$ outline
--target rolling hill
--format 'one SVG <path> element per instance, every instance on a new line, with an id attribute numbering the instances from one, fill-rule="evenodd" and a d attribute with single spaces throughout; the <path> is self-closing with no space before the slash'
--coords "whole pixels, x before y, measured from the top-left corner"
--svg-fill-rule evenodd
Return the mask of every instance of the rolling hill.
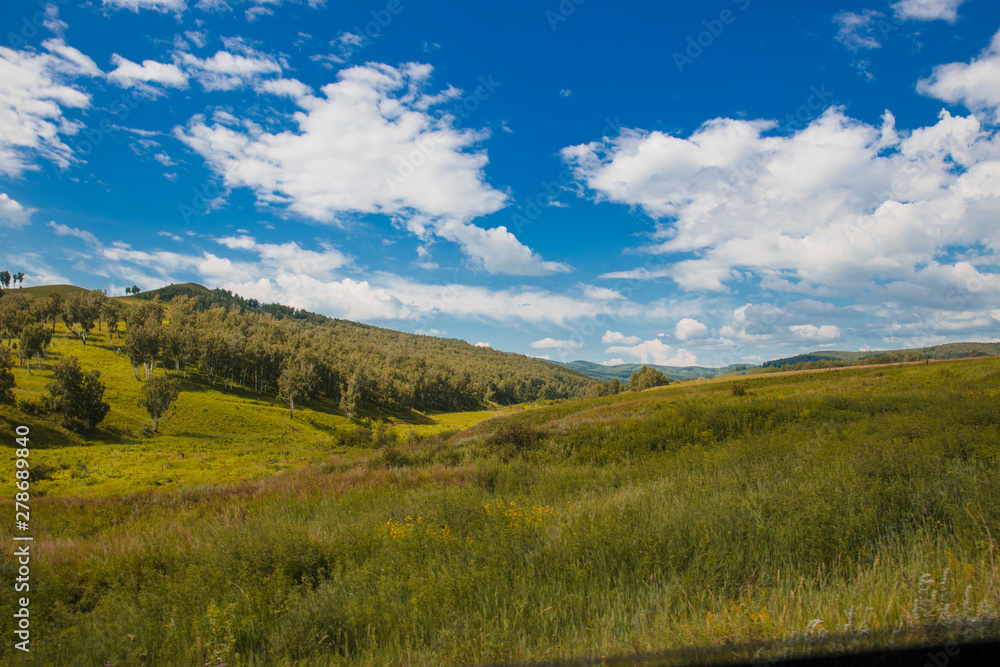
<path id="1" fill-rule="evenodd" d="M 889 350 L 849 351 L 839 351 L 835 350 L 817 351 L 769 361 L 762 364 L 762 368 L 782 367 L 801 363 L 828 362 L 867 362 L 878 363 L 879 357 L 908 356 L 920 355 L 928 360 L 944 360 L 991 356 L 1000 356 L 1000 343 L 957 342 L 926 347 Z"/>
<path id="2" fill-rule="evenodd" d="M 564 362 L 552 361 L 551 363 L 570 369 L 599 380 L 604 381 L 616 378 L 627 383 L 632 372 L 640 370 L 644 366 L 658 370 L 672 381 L 717 377 L 722 374 L 755 367 L 743 364 L 733 365 L 721 368 L 716 368 L 696 366 L 682 367 L 632 363 L 616 365 L 604 365 L 582 360 L 577 360 L 570 362 Z"/>

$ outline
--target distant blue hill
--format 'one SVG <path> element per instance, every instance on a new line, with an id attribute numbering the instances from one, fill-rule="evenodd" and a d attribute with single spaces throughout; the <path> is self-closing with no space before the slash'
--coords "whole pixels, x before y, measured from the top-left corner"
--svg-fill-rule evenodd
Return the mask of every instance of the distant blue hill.
<path id="1" fill-rule="evenodd" d="M 630 363 L 610 366 L 582 360 L 577 360 L 567 363 L 552 361 L 552 363 L 574 370 L 590 377 L 604 381 L 616 378 L 622 381 L 628 382 L 632 372 L 640 370 L 643 365 L 660 371 L 672 381 L 716 377 L 725 373 L 755 368 L 755 366 L 743 364 L 738 364 L 720 368 L 715 368 L 695 366 L 683 367 Z"/>

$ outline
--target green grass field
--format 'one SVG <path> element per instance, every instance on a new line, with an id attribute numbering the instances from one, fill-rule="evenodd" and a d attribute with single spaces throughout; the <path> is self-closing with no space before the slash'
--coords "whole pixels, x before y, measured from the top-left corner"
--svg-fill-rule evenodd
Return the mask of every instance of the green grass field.
<path id="1" fill-rule="evenodd" d="M 744 642 L 784 642 L 761 656 L 997 635 L 1000 589 L 996 539 L 1000 523 L 1000 359 L 705 381 L 592 400 L 555 403 L 490 419 L 495 413 L 414 416 L 412 425 L 393 425 L 398 441 L 377 448 L 332 445 L 347 419 L 313 404 L 291 419 L 279 403 L 253 396 L 196 389 L 183 393 L 175 414 L 154 437 L 135 403 L 139 386 L 128 364 L 96 345 L 60 337 L 54 354 L 80 353 L 81 365 L 101 367 L 114 410 L 101 434 L 87 438 L 63 431 L 51 421 L 3 409 L 4 432 L 25 420 L 32 429 L 33 462 L 49 465 L 52 479 L 33 483 L 32 522 L 36 537 L 31 596 L 33 651 L 37 665 L 349 665 L 458 664 L 640 654 L 678 647 L 715 647 L 719 656 L 749 659 Z M 16 375 L 24 398 L 42 390 L 46 373 Z M 16 566 L 9 556 L 1 562 L 5 580 L 12 581 Z M 19 664 L 8 641 L 0 650 L 7 664 Z M 4 505 L 13 514 L 12 489 L 5 478 Z M 13 608 L 14 592 L 5 586 L 1 598 Z M 1 526 L 0 540 L 11 541 L 11 526 Z M 13 436 L 6 459 L 13 470 Z"/>
<path id="2" fill-rule="evenodd" d="M 110 341 L 106 332 L 93 331 L 85 346 L 60 324 L 40 370 L 15 369 L 18 399 L 37 403 L 45 393 L 45 385 L 52 380 L 52 368 L 59 359 L 75 355 L 85 370 L 99 369 L 112 410 L 97 430 L 82 434 L 62 428 L 55 416 L 31 416 L 9 407 L 0 407 L 0 422 L 9 433 L 20 423 L 31 428 L 37 450 L 35 463 L 42 463 L 46 478 L 33 484 L 34 492 L 48 495 L 97 496 L 140 492 L 159 487 L 177 489 L 207 483 L 228 483 L 265 478 L 284 470 L 327 459 L 332 455 L 357 456 L 361 450 L 350 445 L 350 434 L 358 429 L 336 407 L 319 400 L 298 408 L 292 420 L 286 403 L 237 388 L 233 391 L 213 388 L 202 378 L 181 379 L 181 393 L 172 411 L 161 423 L 157 434 L 152 433 L 153 423 L 140 404 L 141 385 L 126 357 L 116 355 L 117 341 Z M 461 430 L 504 411 L 381 415 L 399 437 L 405 437 L 411 430 L 423 436 L 447 430 Z M 4 479 L 0 485 L 6 495 L 13 491 L 12 480 Z M 363 412 L 362 416 L 380 418 L 373 412 Z"/>

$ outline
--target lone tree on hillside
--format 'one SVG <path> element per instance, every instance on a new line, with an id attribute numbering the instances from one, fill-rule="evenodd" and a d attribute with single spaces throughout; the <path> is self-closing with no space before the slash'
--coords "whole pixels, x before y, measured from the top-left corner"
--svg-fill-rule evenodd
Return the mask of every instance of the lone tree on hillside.
<path id="1" fill-rule="evenodd" d="M 643 365 L 639 371 L 635 371 L 630 375 L 629 386 L 629 390 L 634 391 L 639 391 L 653 387 L 663 386 L 669 383 L 669 381 L 660 370 Z"/>
<path id="2" fill-rule="evenodd" d="M 34 322 L 24 327 L 20 334 L 19 340 L 21 349 L 26 359 L 28 372 L 31 374 L 30 365 L 30 359 L 32 355 L 36 356 L 37 362 L 37 366 L 41 368 L 41 358 L 46 347 L 51 343 L 52 337 L 52 333 L 46 325 L 40 322 Z"/>
<path id="3" fill-rule="evenodd" d="M 294 418 L 295 400 L 303 402 L 308 400 L 314 390 L 317 378 L 314 364 L 299 355 L 288 362 L 278 379 L 279 394 L 290 406 L 290 418 Z"/>
<path id="4" fill-rule="evenodd" d="M 8 349 L 0 346 L 0 405 L 14 405 L 16 401 L 13 391 L 15 384 L 15 379 L 12 371 L 13 363 Z"/>
<path id="5" fill-rule="evenodd" d="M 90 430 L 102 421 L 111 408 L 103 399 L 105 388 L 100 379 L 100 373 L 96 370 L 86 373 L 81 369 L 74 355 L 58 363 L 54 370 L 55 381 L 46 385 L 49 392 L 48 401 L 53 410 L 63 415 L 64 423 L 71 427 L 77 422 L 85 423 L 85 430 Z"/>
<path id="6" fill-rule="evenodd" d="M 161 418 L 168 410 L 179 394 L 178 384 L 175 379 L 164 376 L 157 376 L 150 379 L 142 386 L 142 404 L 154 422 L 154 433 L 158 433 L 158 425 Z"/>

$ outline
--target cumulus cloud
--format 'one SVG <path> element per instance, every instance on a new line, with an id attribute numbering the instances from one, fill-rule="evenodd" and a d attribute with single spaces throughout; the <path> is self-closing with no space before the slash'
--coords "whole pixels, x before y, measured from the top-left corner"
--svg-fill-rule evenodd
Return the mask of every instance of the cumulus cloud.
<path id="1" fill-rule="evenodd" d="M 430 112 L 434 96 L 424 93 L 433 69 L 428 65 L 411 63 L 398 67 L 372 63 L 340 71 L 337 82 L 324 86 L 316 98 L 287 83 L 287 91 L 303 109 L 294 117 L 294 127 L 275 133 L 266 132 L 250 120 L 209 123 L 203 116 L 197 116 L 184 128 L 176 128 L 175 135 L 205 160 L 230 188 L 247 187 L 254 191 L 260 203 L 285 207 L 297 214 L 321 222 L 345 224 L 345 215 L 373 213 L 392 216 L 424 241 L 432 233 L 460 245 L 473 267 L 492 273 L 535 275 L 569 271 L 567 264 L 544 260 L 503 227 L 482 229 L 470 221 L 506 206 L 509 197 L 487 184 L 482 171 L 488 161 L 485 152 L 475 147 L 487 136 L 480 132 L 454 128 L 452 116 Z M 271 92 L 278 92 L 279 83 L 271 83 Z"/>
<path id="2" fill-rule="evenodd" d="M 953 63 L 941 65 L 934 69 L 931 76 L 918 82 L 918 91 L 924 94 L 951 103 L 959 103 L 974 111 L 984 111 L 991 114 L 995 122 L 1000 122 L 1000 30 L 993 37 L 990 45 L 968 63 Z"/>
<path id="3" fill-rule="evenodd" d="M 810 323 L 805 325 L 794 325 L 789 327 L 789 330 L 797 337 L 804 340 L 829 341 L 834 340 L 841 337 L 841 331 L 837 326 L 831 325 L 822 325 L 818 327 Z"/>
<path id="4" fill-rule="evenodd" d="M 692 318 L 683 318 L 677 324 L 675 330 L 675 335 L 678 340 L 686 340 L 707 337 L 709 329 L 706 325 Z"/>
<path id="5" fill-rule="evenodd" d="M 34 209 L 26 208 L 5 193 L 0 193 L 0 227 L 11 227 L 18 228 L 28 225 Z"/>
<path id="6" fill-rule="evenodd" d="M 603 335 L 601 341 L 604 345 L 636 345 L 642 342 L 642 338 L 638 336 L 626 336 L 619 332 L 607 330 Z"/>
<path id="7" fill-rule="evenodd" d="M 898 290 L 907 304 L 926 303 L 923 292 L 901 286 L 929 288 L 941 295 L 962 284 L 949 270 L 949 248 L 969 248 L 973 257 L 987 257 L 1000 250 L 1000 230 L 994 222 L 1000 199 L 1000 136 L 973 116 L 954 116 L 943 110 L 936 124 L 907 132 L 897 131 L 892 113 L 886 112 L 879 127 L 847 117 L 842 109 L 832 108 L 792 135 L 774 134 L 775 121 L 720 118 L 709 121 L 685 139 L 654 131 L 624 129 L 619 136 L 563 149 L 562 157 L 595 198 L 639 207 L 656 221 L 647 252 L 671 257 L 671 262 L 656 270 L 638 269 L 606 276 L 641 278 L 669 277 L 686 290 L 722 292 L 749 275 L 771 289 L 823 297 L 844 296 L 875 303 L 887 301 L 887 291 Z M 986 274 L 978 276 L 989 286 L 993 280 Z M 985 303 L 987 294 L 974 297 Z"/>
<path id="8" fill-rule="evenodd" d="M 957 19 L 957 9 L 965 0 L 901 0 L 891 5 L 897 17 L 904 19 L 924 21 L 943 20 L 953 24 Z"/>
<path id="9" fill-rule="evenodd" d="M 257 254 L 261 266 L 270 270 L 287 270 L 293 266 L 296 271 L 320 278 L 331 278 L 337 270 L 348 263 L 348 258 L 335 248 L 323 243 L 321 252 L 302 248 L 298 243 L 292 241 L 281 244 L 259 243 L 249 235 L 218 238 L 217 243 L 229 248 L 249 251 Z"/>
<path id="10" fill-rule="evenodd" d="M 638 363 L 668 366 L 691 366 L 697 364 L 697 356 L 687 350 L 674 347 L 664 343 L 658 338 L 646 341 L 642 341 L 633 345 L 621 345 L 611 346 L 606 349 L 607 354 L 621 354 L 635 359 Z"/>
<path id="11" fill-rule="evenodd" d="M 42 42 L 46 52 L 0 48 L 0 174 L 17 177 L 25 171 L 39 169 L 34 163 L 35 157 L 41 157 L 64 169 L 77 159 L 63 138 L 78 133 L 84 124 L 64 117 L 67 109 L 86 109 L 90 107 L 90 96 L 72 84 L 76 78 L 100 76 L 100 70 L 92 60 L 60 39 L 48 39 Z"/>
<path id="12" fill-rule="evenodd" d="M 156 62 L 151 60 L 145 60 L 141 64 L 133 62 L 116 53 L 111 56 L 111 62 L 116 68 L 107 74 L 108 80 L 123 88 L 136 88 L 153 95 L 164 94 L 158 87 L 182 89 L 188 87 L 188 79 L 186 75 L 180 68 L 173 64 Z"/>
<path id="13" fill-rule="evenodd" d="M 207 58 L 200 58 L 190 53 L 179 53 L 178 60 L 206 91 L 227 91 L 243 87 L 258 81 L 263 77 L 282 74 L 281 64 L 272 56 L 253 49 L 237 41 L 230 43 L 229 47 L 242 52 L 220 51 Z"/>
<path id="14" fill-rule="evenodd" d="M 579 350 L 586 346 L 582 341 L 569 340 L 558 340 L 550 337 L 547 337 L 530 343 L 531 348 L 538 349 Z"/>

